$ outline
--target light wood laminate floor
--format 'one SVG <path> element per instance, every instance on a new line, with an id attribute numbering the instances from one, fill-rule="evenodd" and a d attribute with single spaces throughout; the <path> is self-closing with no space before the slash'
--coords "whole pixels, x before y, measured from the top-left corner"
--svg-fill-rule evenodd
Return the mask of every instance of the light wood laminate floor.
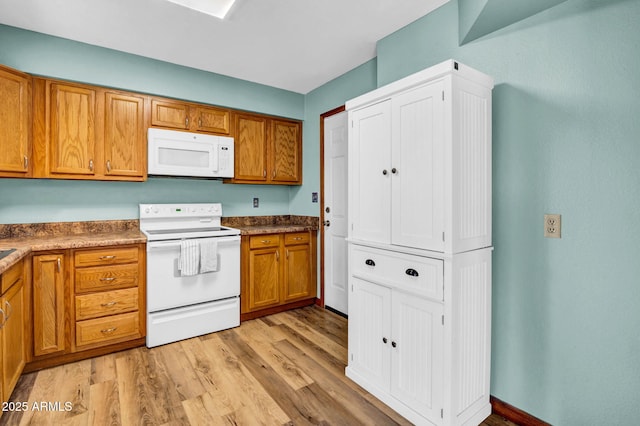
<path id="1" fill-rule="evenodd" d="M 409 423 L 343 375 L 347 357 L 347 320 L 319 307 L 309 307 L 244 322 L 240 327 L 151 349 L 138 348 L 22 375 L 0 422 L 7 425 L 236 425 L 303 425 L 312 424 L 335 425 L 405 425 Z M 514 426 L 493 414 L 483 426 Z M 21 406 L 26 411 L 16 411 Z"/>

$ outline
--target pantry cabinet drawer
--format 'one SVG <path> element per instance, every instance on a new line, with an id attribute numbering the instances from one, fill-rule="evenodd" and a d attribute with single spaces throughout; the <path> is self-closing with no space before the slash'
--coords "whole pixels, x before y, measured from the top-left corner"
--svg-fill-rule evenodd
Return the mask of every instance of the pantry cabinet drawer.
<path id="1" fill-rule="evenodd" d="M 133 312 L 76 322 L 76 346 L 82 346 L 103 344 L 107 344 L 117 340 L 129 340 L 127 339 L 142 337 L 140 331 L 139 312 Z"/>
<path id="2" fill-rule="evenodd" d="M 124 265 L 116 265 L 104 267 L 81 268 L 75 270 L 75 289 L 76 293 L 92 292 L 106 290 L 110 290 L 138 286 L 138 278 L 139 264 L 126 264 Z"/>
<path id="3" fill-rule="evenodd" d="M 133 311 L 137 311 L 139 306 L 138 299 L 138 288 L 128 288 L 130 289 L 117 290 L 76 296 L 75 303 L 76 321 L 123 313 Z"/>
<path id="4" fill-rule="evenodd" d="M 268 234 L 266 235 L 258 235 L 250 237 L 250 248 L 252 249 L 268 247 L 278 247 L 280 244 L 280 240 L 281 236 L 277 234 Z"/>
<path id="5" fill-rule="evenodd" d="M 443 285 L 444 275 L 444 265 L 443 260 L 426 257 L 403 254 L 379 250 L 367 247 L 353 246 L 351 250 L 351 274 L 356 277 L 415 294 L 439 301 L 443 300 L 444 289 Z"/>
<path id="6" fill-rule="evenodd" d="M 120 264 L 136 262 L 138 261 L 138 247 L 126 247 L 122 248 L 110 248 L 91 250 L 82 250 L 76 251 L 74 260 L 76 268 L 105 265 Z"/>
<path id="7" fill-rule="evenodd" d="M 14 284 L 18 282 L 23 276 L 24 269 L 22 259 L 20 261 L 4 272 L 5 273 L 0 274 L 1 278 L 1 292 L 4 293 Z"/>
<path id="8" fill-rule="evenodd" d="M 310 240 L 310 234 L 307 232 L 301 232 L 297 233 L 288 233 L 284 234 L 285 241 L 285 245 L 305 244 L 309 242 Z"/>

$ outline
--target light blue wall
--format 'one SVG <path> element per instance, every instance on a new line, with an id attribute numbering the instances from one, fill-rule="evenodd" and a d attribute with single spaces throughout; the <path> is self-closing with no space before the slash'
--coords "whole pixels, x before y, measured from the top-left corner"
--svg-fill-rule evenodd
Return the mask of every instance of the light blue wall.
<path id="1" fill-rule="evenodd" d="M 378 83 L 384 84 L 451 57 L 495 77 L 493 120 L 494 243 L 493 346 L 492 395 L 556 425 L 631 425 L 640 422 L 640 212 L 640 32 L 640 0 L 572 0 L 458 48 L 457 3 L 453 0 L 432 14 L 378 42 Z M 561 240 L 543 238 L 543 213 L 562 213 L 563 233 Z"/>
<path id="2" fill-rule="evenodd" d="M 374 59 L 327 83 L 320 88 L 309 93 L 305 97 L 305 108 L 304 147 L 303 151 L 304 161 L 303 165 L 304 173 L 303 187 L 292 187 L 290 200 L 292 214 L 320 216 L 320 204 L 311 202 L 311 192 L 320 192 L 320 115 L 344 104 L 345 100 L 367 92 L 375 88 L 376 80 L 376 60 Z"/>
<path id="3" fill-rule="evenodd" d="M 299 119 L 304 119 L 304 96 L 299 94 L 224 76 L 206 72 L 6 26 L 0 24 L 0 63 L 33 74 L 218 105 Z M 140 183 L 21 179 L 0 179 L 0 223 L 16 223 L 137 218 L 137 204 L 151 202 L 223 202 L 224 216 L 289 214 L 289 187 L 223 184 L 219 181 L 188 179 L 151 179 L 147 182 Z M 252 197 L 260 197 L 260 208 L 252 208 Z"/>

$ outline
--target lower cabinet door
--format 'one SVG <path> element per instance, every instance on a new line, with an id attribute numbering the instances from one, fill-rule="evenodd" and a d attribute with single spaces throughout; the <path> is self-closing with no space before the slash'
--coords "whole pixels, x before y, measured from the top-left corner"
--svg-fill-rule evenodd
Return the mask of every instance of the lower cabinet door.
<path id="1" fill-rule="evenodd" d="M 280 248 L 277 246 L 269 248 L 251 250 L 249 254 L 249 303 L 248 305 L 249 311 L 261 309 L 272 306 L 277 306 L 280 302 Z"/>
<path id="2" fill-rule="evenodd" d="M 64 254 L 54 254 L 37 255 L 33 257 L 33 340 L 33 356 L 39 356 L 64 351 L 66 348 L 65 344 L 64 289 L 64 267 L 65 263 Z"/>
<path id="3" fill-rule="evenodd" d="M 12 287 L 2 298 L 2 308 L 7 317 L 6 321 L 2 329 L 2 350 L 3 354 L 2 361 L 2 394 L 7 398 L 9 398 L 22 372 L 25 365 L 26 356 L 25 349 L 25 336 L 24 331 L 25 327 L 24 310 L 24 288 L 21 281 Z"/>
<path id="4" fill-rule="evenodd" d="M 391 289 L 363 280 L 353 277 L 352 281 L 353 287 L 349 309 L 349 366 L 360 375 L 366 377 L 368 382 L 381 389 L 388 391 L 389 387 L 391 343 Z"/>
<path id="5" fill-rule="evenodd" d="M 391 387 L 391 394 L 422 415 L 437 423 L 441 421 L 440 411 L 443 407 L 443 388 L 444 374 L 443 369 L 444 345 L 443 304 L 400 292 L 394 291 L 392 295 Z"/>
<path id="6" fill-rule="evenodd" d="M 310 249 L 308 244 L 306 245 L 300 245 L 286 246 L 285 251 L 286 265 L 285 282 L 283 298 L 283 302 L 287 302 L 310 297 L 314 295 L 315 283 L 311 283 L 311 268 Z"/>

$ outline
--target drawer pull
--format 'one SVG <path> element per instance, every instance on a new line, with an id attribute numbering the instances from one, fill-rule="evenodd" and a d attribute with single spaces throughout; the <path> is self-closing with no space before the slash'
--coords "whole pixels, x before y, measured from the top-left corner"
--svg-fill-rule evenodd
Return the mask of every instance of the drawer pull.
<path id="1" fill-rule="evenodd" d="M 261 243 L 266 244 L 272 243 L 271 242 L 271 240 L 261 240 Z"/>
<path id="2" fill-rule="evenodd" d="M 110 282 L 116 280 L 116 278 L 114 277 L 104 277 L 99 279 L 101 280 L 99 281 Z"/>
<path id="3" fill-rule="evenodd" d="M 375 266 L 375 264 L 374 260 L 370 259 L 367 259 L 365 262 L 365 264 L 371 266 Z"/>
<path id="4" fill-rule="evenodd" d="M 117 304 L 117 302 L 116 301 L 112 301 L 107 303 L 102 303 L 101 306 L 104 307 L 111 307 Z"/>
<path id="5" fill-rule="evenodd" d="M 405 271 L 407 275 L 415 277 L 418 277 L 419 275 L 419 273 L 415 270 L 410 268 Z"/>
<path id="6" fill-rule="evenodd" d="M 384 344 L 386 344 L 388 341 L 389 340 L 385 337 L 383 337 L 383 339 L 382 339 Z"/>
<path id="7" fill-rule="evenodd" d="M 397 343 L 394 341 L 392 341 L 392 347 L 395 348 L 397 347 Z"/>
<path id="8" fill-rule="evenodd" d="M 113 333 L 116 329 L 117 331 L 117 327 L 111 327 L 113 328 L 103 329 L 102 328 L 101 333 L 108 334 Z"/>
<path id="9" fill-rule="evenodd" d="M 294 237 L 293 239 L 297 241 L 304 239 L 301 237 Z"/>
<path id="10" fill-rule="evenodd" d="M 98 258 L 101 260 L 112 260 L 116 258 L 116 256 L 114 255 L 108 255 L 106 256 L 102 256 Z"/>
<path id="11" fill-rule="evenodd" d="M 11 316 L 13 312 L 13 309 L 9 301 L 5 301 L 5 307 L 7 308 L 6 313 L 7 313 L 5 322 L 8 321 Z"/>

